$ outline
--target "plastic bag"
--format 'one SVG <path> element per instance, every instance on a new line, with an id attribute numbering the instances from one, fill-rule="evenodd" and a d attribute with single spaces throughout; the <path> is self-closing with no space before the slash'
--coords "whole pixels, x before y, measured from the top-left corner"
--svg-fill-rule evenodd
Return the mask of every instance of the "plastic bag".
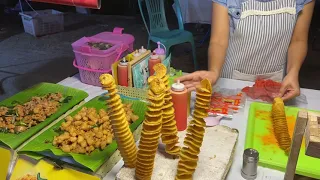
<path id="1" fill-rule="evenodd" d="M 273 102 L 274 97 L 279 93 L 281 85 L 282 84 L 269 79 L 265 80 L 261 79 L 257 79 L 255 82 L 255 84 L 251 87 L 248 86 L 242 89 L 242 92 L 246 93 L 247 96 L 254 100 L 258 100 L 259 99 L 263 101 L 269 102 Z"/>
<path id="2" fill-rule="evenodd" d="M 257 79 L 252 87 L 247 86 L 241 90 L 246 94 L 249 101 L 253 101 L 264 102 L 272 103 L 274 98 L 279 94 L 281 83 L 268 79 Z M 301 107 L 305 108 L 308 104 L 307 99 L 305 95 L 301 94 L 301 95 L 286 102 L 285 101 L 285 105 L 290 106 L 294 106 Z"/>
<path id="3" fill-rule="evenodd" d="M 240 89 L 231 89 L 221 88 L 217 87 L 219 88 L 215 88 L 213 95 L 212 95 L 210 107 L 207 113 L 211 116 L 222 116 L 225 118 L 232 119 L 233 115 L 238 112 L 244 108 L 245 104 L 246 97 L 244 93 L 242 93 Z"/>

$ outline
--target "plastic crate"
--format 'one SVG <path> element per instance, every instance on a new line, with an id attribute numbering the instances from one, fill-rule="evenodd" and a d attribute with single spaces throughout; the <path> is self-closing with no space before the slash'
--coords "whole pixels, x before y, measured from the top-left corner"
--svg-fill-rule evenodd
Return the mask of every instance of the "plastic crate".
<path id="1" fill-rule="evenodd" d="M 55 10 L 49 9 L 48 10 L 34 11 L 21 12 L 19 13 L 21 16 L 25 32 L 30 34 L 34 36 L 41 36 L 55 33 L 60 32 L 64 30 L 64 18 L 63 13 Z"/>

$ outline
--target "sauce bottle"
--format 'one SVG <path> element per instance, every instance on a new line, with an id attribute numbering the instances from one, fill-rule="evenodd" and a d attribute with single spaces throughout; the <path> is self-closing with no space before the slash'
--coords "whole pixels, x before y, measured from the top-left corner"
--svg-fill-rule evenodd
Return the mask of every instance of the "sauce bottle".
<path id="1" fill-rule="evenodd" d="M 133 54 L 135 60 L 136 59 L 142 54 L 138 51 L 140 50 L 136 50 Z"/>
<path id="2" fill-rule="evenodd" d="M 155 71 L 154 72 L 153 66 L 156 64 L 161 63 L 161 58 L 160 60 L 159 56 L 154 53 L 153 53 L 150 58 L 148 62 L 149 74 L 150 76 L 154 75 Z"/>
<path id="3" fill-rule="evenodd" d="M 189 98 L 189 94 L 187 90 L 184 85 L 178 81 L 177 83 L 172 84 L 171 88 L 172 100 L 175 113 L 176 124 L 178 131 L 184 131 L 187 127 L 188 107 L 189 101 L 188 103 Z"/>
<path id="4" fill-rule="evenodd" d="M 158 41 L 158 43 L 157 41 L 158 46 L 153 52 L 157 54 L 161 60 L 162 62 L 166 57 L 166 48 L 163 44 Z M 164 48 L 164 49 L 161 48 L 161 44 Z"/>
<path id="5" fill-rule="evenodd" d="M 125 58 L 125 56 L 118 64 L 118 68 L 117 72 L 118 76 L 118 85 L 122 86 L 126 86 L 127 88 L 128 84 L 128 62 Z"/>
<path id="6" fill-rule="evenodd" d="M 143 54 L 144 53 L 147 51 L 142 45 L 140 50 L 139 48 L 139 53 Z"/>

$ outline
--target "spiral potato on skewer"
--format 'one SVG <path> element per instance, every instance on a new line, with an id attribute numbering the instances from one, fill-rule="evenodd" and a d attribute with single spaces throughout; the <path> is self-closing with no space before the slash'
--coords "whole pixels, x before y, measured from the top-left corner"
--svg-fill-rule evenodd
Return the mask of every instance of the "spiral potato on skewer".
<path id="1" fill-rule="evenodd" d="M 169 77 L 170 76 L 166 75 L 167 70 L 165 66 L 161 63 L 160 63 L 158 64 L 157 64 L 153 67 L 155 71 L 158 78 L 161 78 L 164 83 L 166 89 L 165 90 L 165 97 L 164 95 L 165 102 L 163 108 L 163 113 L 162 126 L 161 137 L 162 141 L 166 146 L 165 150 L 168 154 L 173 155 L 178 155 L 180 152 L 180 147 L 177 145 L 179 140 L 177 133 L 178 133 L 175 119 L 175 115 L 174 111 L 173 104 L 171 101 L 172 98 L 169 83 Z"/>
<path id="2" fill-rule="evenodd" d="M 285 151 L 285 152 L 287 155 L 290 151 L 291 142 L 291 138 L 289 134 L 285 111 L 284 104 L 283 100 L 280 98 L 274 98 L 274 101 L 272 107 L 272 119 L 274 134 L 277 140 L 278 144 L 281 149 Z"/>
<path id="3" fill-rule="evenodd" d="M 178 163 L 178 167 L 177 172 L 175 179 L 178 180 L 191 180 L 194 172 L 197 166 L 198 157 L 204 136 L 206 123 L 205 124 L 204 118 L 207 117 L 207 110 L 209 109 L 209 105 L 211 100 L 212 90 L 210 82 L 206 79 L 201 81 L 201 87 L 196 89 L 196 96 L 195 109 L 193 115 L 193 119 L 190 123 L 187 129 L 187 133 L 184 142 L 185 147 L 182 148 L 180 154 L 180 159 Z"/>
<path id="4" fill-rule="evenodd" d="M 139 143 L 139 147 L 136 166 L 135 175 L 138 180 L 150 180 L 152 175 L 154 164 L 154 160 L 158 146 L 161 133 L 162 125 L 162 107 L 164 103 L 164 99 L 165 93 L 164 95 L 165 86 L 162 81 L 162 80 L 156 77 L 152 76 L 148 79 L 149 85 L 148 98 L 150 103 L 148 105 L 148 111 L 146 112 L 145 119 L 143 123 L 143 128 L 141 134 L 141 138 Z"/>
<path id="5" fill-rule="evenodd" d="M 109 74 L 102 74 L 100 77 L 100 82 L 105 89 L 108 90 L 107 96 L 109 96 L 107 103 L 109 113 L 109 117 L 111 121 L 112 127 L 114 134 L 120 153 L 123 158 L 125 166 L 132 168 L 134 168 L 136 163 L 137 153 L 137 147 L 136 147 L 132 132 L 131 132 L 122 103 L 119 94 L 117 94 L 118 91 L 115 84 L 114 78 Z"/>

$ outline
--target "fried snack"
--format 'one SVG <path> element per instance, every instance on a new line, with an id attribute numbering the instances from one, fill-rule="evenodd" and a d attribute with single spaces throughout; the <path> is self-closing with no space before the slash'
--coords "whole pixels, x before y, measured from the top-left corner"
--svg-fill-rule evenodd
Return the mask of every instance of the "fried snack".
<path id="1" fill-rule="evenodd" d="M 275 100 L 274 101 L 272 107 L 272 120 L 273 124 L 274 134 L 278 142 L 279 147 L 283 150 L 284 150 L 287 155 L 288 155 L 290 151 L 291 141 L 290 134 L 289 136 L 288 126 L 285 113 L 284 103 L 282 99 L 278 97 L 273 99 Z"/>
<path id="2" fill-rule="evenodd" d="M 212 90 L 210 82 L 205 78 L 201 83 L 201 87 L 196 89 L 196 96 L 195 109 L 193 115 L 193 119 L 190 123 L 187 129 L 187 133 L 184 142 L 185 147 L 182 148 L 180 154 L 180 159 L 178 163 L 178 167 L 177 172 L 175 179 L 178 180 L 191 180 L 194 172 L 197 166 L 198 156 L 200 152 L 200 147 L 201 147 L 205 131 L 205 122 L 203 118 L 207 117 L 207 111 L 209 107 L 211 99 Z"/>
<path id="3" fill-rule="evenodd" d="M 23 132 L 36 125 L 44 121 L 53 114 L 58 111 L 58 110 L 61 105 L 61 101 L 63 97 L 61 93 L 49 93 L 44 96 L 35 96 L 31 98 L 31 100 L 23 104 L 18 103 L 12 107 L 0 106 L 0 132 L 9 133 L 19 133 Z"/>
<path id="4" fill-rule="evenodd" d="M 146 113 L 140 140 L 136 166 L 135 175 L 138 180 L 150 180 L 152 175 L 154 164 L 154 160 L 155 156 L 158 146 L 161 133 L 162 121 L 162 107 L 164 104 L 164 94 L 165 86 L 161 79 L 151 76 L 148 81 L 149 85 L 148 98 L 150 102 L 148 105 L 148 110 Z"/>
<path id="5" fill-rule="evenodd" d="M 37 176 L 28 174 L 26 175 L 24 175 L 23 177 L 16 179 L 19 180 L 37 180 Z"/>
<path id="6" fill-rule="evenodd" d="M 168 78 L 169 80 L 169 75 L 166 75 L 167 70 L 165 66 L 161 63 L 158 63 L 153 67 L 158 78 L 161 78 L 164 83 L 165 87 L 165 98 L 164 96 L 165 102 L 163 108 L 163 113 L 162 126 L 161 137 L 162 141 L 166 146 L 165 150 L 168 154 L 173 155 L 178 155 L 180 152 L 180 148 L 177 144 L 179 139 L 177 135 L 178 131 L 177 130 L 174 111 L 173 104 L 171 101 L 172 98 Z"/>
<path id="7" fill-rule="evenodd" d="M 126 115 L 127 120 L 130 125 L 132 123 L 139 119 L 139 116 L 135 115 L 131 107 L 133 105 L 129 103 L 130 104 L 123 104 L 124 106 L 124 108 Z"/>
<path id="8" fill-rule="evenodd" d="M 100 108 L 99 114 L 95 108 L 91 108 L 83 107 L 74 117 L 68 116 L 66 117 L 66 121 L 62 123 L 59 130 L 63 131 L 63 134 L 54 137 L 53 145 L 59 148 L 63 151 L 67 153 L 71 152 L 81 154 L 89 154 L 96 149 L 104 150 L 107 145 L 112 143 L 113 139 L 113 131 L 111 127 L 110 121 L 106 111 Z"/>
<path id="9" fill-rule="evenodd" d="M 102 74 L 100 77 L 100 82 L 104 89 L 108 90 L 107 96 L 110 98 L 107 101 L 109 115 L 114 133 L 118 146 L 121 155 L 124 161 L 124 165 L 130 168 L 134 168 L 136 163 L 137 153 L 137 147 L 136 147 L 132 132 L 129 128 L 129 126 L 121 99 L 119 94 L 117 94 L 118 91 L 113 77 L 109 74 Z"/>

